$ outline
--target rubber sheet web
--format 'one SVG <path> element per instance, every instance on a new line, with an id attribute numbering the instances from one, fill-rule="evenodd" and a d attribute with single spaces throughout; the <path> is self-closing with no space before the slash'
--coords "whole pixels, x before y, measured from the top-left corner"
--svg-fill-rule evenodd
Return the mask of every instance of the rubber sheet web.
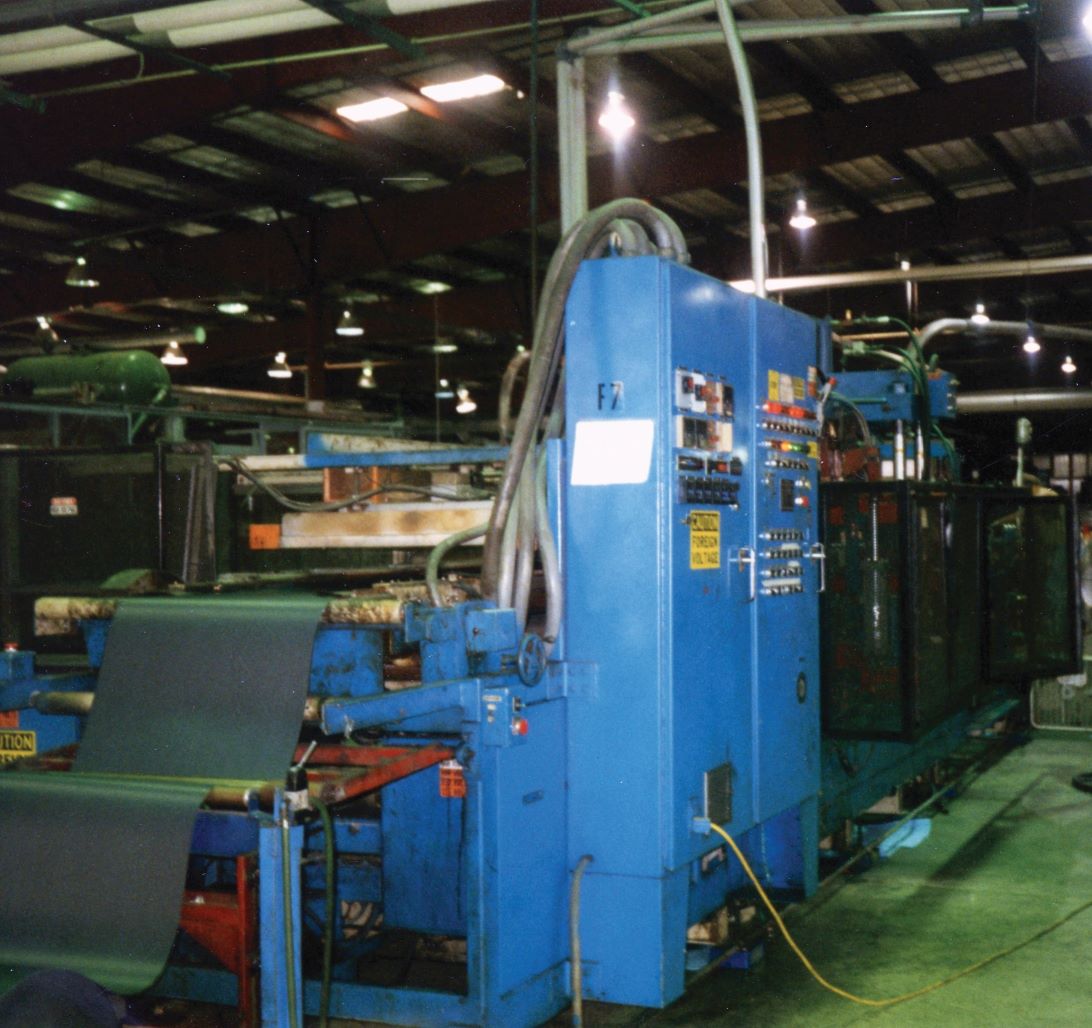
<path id="1" fill-rule="evenodd" d="M 103 664 L 96 687 L 94 707 L 74 767 L 78 771 L 269 780 L 283 778 L 300 728 L 308 685 L 313 637 L 324 602 L 320 597 L 222 598 L 136 599 L 123 602 L 109 630 Z"/>
<path id="2" fill-rule="evenodd" d="M 0 776 L 0 992 L 31 970 L 47 967 L 79 971 L 114 992 L 129 994 L 149 988 L 162 971 L 177 929 L 194 816 L 211 783 L 217 780 L 280 780 L 289 764 L 300 726 L 309 677 L 312 643 L 323 601 L 317 598 L 179 599 L 123 601 L 111 626 L 92 713 L 72 773 L 9 772 Z M 176 776 L 189 781 L 171 781 L 157 776 Z"/>

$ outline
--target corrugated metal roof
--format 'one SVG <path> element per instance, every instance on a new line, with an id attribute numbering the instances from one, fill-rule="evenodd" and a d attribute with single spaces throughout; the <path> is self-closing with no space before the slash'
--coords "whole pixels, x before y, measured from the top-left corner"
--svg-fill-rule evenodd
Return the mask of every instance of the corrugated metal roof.
<path id="1" fill-rule="evenodd" d="M 1007 48 L 986 53 L 960 57 L 950 60 L 938 62 L 933 68 L 945 83 L 963 82 L 1025 68 L 1025 63 L 1016 49 Z"/>
<path id="2" fill-rule="evenodd" d="M 831 88 L 844 103 L 854 103 L 917 91 L 919 87 L 907 73 L 900 71 L 895 71 L 833 84 Z"/>
<path id="3" fill-rule="evenodd" d="M 1085 162 L 1087 158 L 1079 141 L 1070 126 L 1063 122 L 1051 122 L 1022 127 L 998 133 L 997 138 L 1013 156 L 1032 172 L 1041 172 Z"/>
<path id="4" fill-rule="evenodd" d="M 907 149 L 906 153 L 917 161 L 929 171 L 938 176 L 957 176 L 961 174 L 973 174 L 978 170 L 988 165 L 988 160 L 979 148 L 969 139 L 959 139 L 942 143 Z"/>
<path id="5" fill-rule="evenodd" d="M 143 215 L 139 208 L 103 200 L 85 193 L 31 181 L 22 183 L 7 190 L 7 194 L 17 198 L 30 201 L 57 210 L 114 219 L 134 218 Z"/>

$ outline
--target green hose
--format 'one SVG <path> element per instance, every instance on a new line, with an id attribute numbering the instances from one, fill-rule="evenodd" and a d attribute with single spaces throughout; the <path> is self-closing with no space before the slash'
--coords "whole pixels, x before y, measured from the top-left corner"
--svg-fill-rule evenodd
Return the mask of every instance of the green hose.
<path id="1" fill-rule="evenodd" d="M 336 876 L 334 839 L 332 821 L 328 808 L 325 803 L 313 798 L 311 802 L 321 818 L 324 837 L 325 892 L 324 913 L 322 971 L 319 1016 L 320 1028 L 327 1028 L 328 1023 L 331 992 L 336 896 Z"/>
<path id="2" fill-rule="evenodd" d="M 292 912 L 291 863 L 290 828 L 287 819 L 282 817 L 281 821 L 282 865 L 282 880 L 285 945 L 287 999 L 290 1028 L 298 1028 L 296 986 L 296 972 L 294 938 L 294 926 Z"/>

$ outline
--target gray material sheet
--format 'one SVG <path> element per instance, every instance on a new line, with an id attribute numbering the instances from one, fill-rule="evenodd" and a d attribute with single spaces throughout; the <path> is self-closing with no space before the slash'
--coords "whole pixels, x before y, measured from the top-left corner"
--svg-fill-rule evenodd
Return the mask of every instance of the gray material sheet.
<path id="1" fill-rule="evenodd" d="M 131 993 L 147 988 L 161 972 L 177 928 L 189 843 L 196 811 L 207 789 L 203 786 L 141 782 L 70 773 L 10 773 L 0 776 L 0 816 L 5 840 L 0 853 L 0 992 L 39 967 L 78 971 L 114 992 Z"/>
<path id="2" fill-rule="evenodd" d="M 92 713 L 72 773 L 9 772 L 0 776 L 0 993 L 34 968 L 61 968 L 79 972 L 113 991 L 129 994 L 148 988 L 161 972 L 176 932 L 195 813 L 213 780 L 281 780 L 290 761 L 299 730 L 308 682 L 313 638 L 324 602 L 318 598 L 188 598 L 124 601 L 111 626 Z M 173 781 L 135 776 L 173 776 L 197 781 Z"/>
<path id="3" fill-rule="evenodd" d="M 300 727 L 308 683 L 313 638 L 324 601 L 316 597 L 126 599 L 109 629 L 103 666 L 96 685 L 94 708 L 77 755 L 75 771 L 237 779 L 281 779 L 286 771 Z"/>

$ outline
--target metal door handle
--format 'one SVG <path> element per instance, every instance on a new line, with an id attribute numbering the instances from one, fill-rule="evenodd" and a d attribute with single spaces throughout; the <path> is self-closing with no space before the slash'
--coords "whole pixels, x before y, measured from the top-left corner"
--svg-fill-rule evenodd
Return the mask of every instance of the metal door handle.
<path id="1" fill-rule="evenodd" d="M 820 579 L 818 593 L 824 593 L 826 588 L 826 580 L 825 567 L 827 555 L 823 544 L 818 542 L 811 545 L 808 555 L 808 558 L 819 562 L 819 569 Z"/>
<path id="2" fill-rule="evenodd" d="M 756 556 L 754 550 L 749 547 L 740 547 L 737 559 L 738 568 L 742 573 L 745 565 L 749 565 L 749 587 L 748 602 L 754 602 L 756 595 Z"/>

